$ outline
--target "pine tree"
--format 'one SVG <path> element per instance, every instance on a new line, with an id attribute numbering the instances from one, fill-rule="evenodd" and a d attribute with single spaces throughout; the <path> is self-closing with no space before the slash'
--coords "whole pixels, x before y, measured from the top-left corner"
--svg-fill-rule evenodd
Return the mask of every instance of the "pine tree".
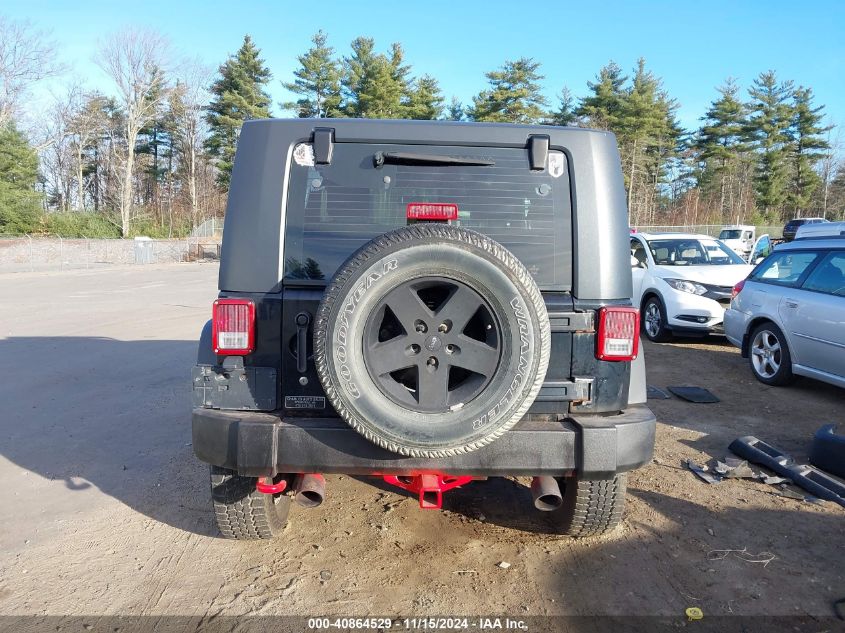
<path id="1" fill-rule="evenodd" d="M 588 87 L 592 94 L 582 99 L 580 104 L 574 113 L 579 117 L 583 118 L 589 127 L 604 129 L 616 129 L 619 123 L 625 98 L 623 87 L 628 78 L 622 74 L 622 68 L 612 61 L 600 70 L 595 83 L 588 81 Z"/>
<path id="2" fill-rule="evenodd" d="M 668 97 L 662 88 L 661 81 L 645 68 L 645 60 L 640 58 L 629 88 L 623 91 L 618 100 L 618 108 L 610 119 L 612 123 L 611 130 L 615 132 L 619 142 L 628 194 L 628 201 L 631 214 L 637 223 L 653 211 L 666 175 L 666 163 L 675 155 L 681 135 L 681 131 L 675 119 L 678 104 Z"/>
<path id="3" fill-rule="evenodd" d="M 821 178 L 814 168 L 825 155 L 823 150 L 831 149 L 823 134 L 833 128 L 821 125 L 823 117 L 821 112 L 825 106 L 812 107 L 813 95 L 811 89 L 800 86 L 793 92 L 792 119 L 788 134 L 790 142 L 790 155 L 792 166 L 788 198 L 789 206 L 797 210 L 799 215 L 806 210 L 815 191 L 821 183 Z"/>
<path id="4" fill-rule="evenodd" d="M 749 160 L 749 147 L 746 141 L 746 132 L 748 124 L 746 107 L 738 98 L 739 89 L 734 80 L 730 77 L 718 90 L 720 97 L 712 103 L 702 120 L 704 122 L 695 139 L 694 145 L 704 166 L 699 177 L 699 184 L 705 192 L 712 191 L 717 192 L 719 199 L 719 209 L 723 216 L 733 217 L 741 213 L 743 198 L 747 197 L 746 166 Z"/>
<path id="5" fill-rule="evenodd" d="M 543 119 L 547 102 L 541 91 L 540 82 L 544 77 L 538 73 L 541 64 L 530 58 L 521 58 L 514 61 L 506 61 L 500 69 L 486 73 L 490 88 L 482 91 L 473 98 L 473 105 L 467 113 L 472 120 L 479 121 L 522 123 L 536 123 Z"/>
<path id="6" fill-rule="evenodd" d="M 271 73 L 260 57 L 260 52 L 248 34 L 244 39 L 242 47 L 223 64 L 219 68 L 220 76 L 210 88 L 213 98 L 208 108 L 207 120 L 210 127 L 210 133 L 205 145 L 209 154 L 217 159 L 218 174 L 217 181 L 224 189 L 228 189 L 237 141 L 243 121 L 269 117 L 271 100 L 265 89 L 271 78 Z"/>
<path id="7" fill-rule="evenodd" d="M 450 103 L 447 109 L 446 119 L 453 121 L 460 121 L 464 119 L 464 109 L 462 104 L 456 96 L 452 96 Z"/>
<path id="8" fill-rule="evenodd" d="M 315 118 L 336 117 L 341 115 L 340 70 L 337 62 L 333 59 L 334 49 L 327 45 L 327 35 L 319 30 L 311 39 L 313 46 L 304 54 L 298 57 L 300 68 L 294 71 L 295 81 L 282 83 L 286 89 L 302 97 L 296 101 L 281 104 L 283 108 L 296 111 L 298 118 Z"/>
<path id="9" fill-rule="evenodd" d="M 551 112 L 548 123 L 552 125 L 563 126 L 570 126 L 576 123 L 578 118 L 575 113 L 574 102 L 574 98 L 568 87 L 564 86 L 559 96 L 560 105 L 558 110 Z"/>
<path id="10" fill-rule="evenodd" d="M 442 115 L 444 99 L 441 93 L 437 80 L 428 75 L 424 75 L 415 81 L 407 100 L 406 107 L 406 115 L 408 119 L 431 120 L 437 119 Z"/>
<path id="11" fill-rule="evenodd" d="M 774 71 L 768 71 L 760 74 L 749 91 L 752 101 L 747 105 L 752 113 L 748 121 L 747 134 L 752 141 L 759 155 L 755 184 L 758 202 L 767 213 L 774 211 L 780 212 L 787 199 L 787 187 L 789 182 L 788 145 L 789 139 L 788 132 L 793 116 L 789 100 L 793 92 L 793 86 L 791 81 L 780 83 Z"/>
<path id="12" fill-rule="evenodd" d="M 8 123 L 0 128 L 0 233 L 22 233 L 32 231 L 35 226 L 39 209 L 38 203 L 39 197 L 34 188 L 38 178 L 38 158 L 35 150 L 31 147 L 26 138 L 12 123 Z"/>
<path id="13" fill-rule="evenodd" d="M 343 60 L 344 75 L 342 82 L 346 99 L 344 110 L 347 116 L 362 118 L 376 118 L 387 119 L 404 118 L 406 111 L 406 103 L 409 91 L 407 76 L 410 68 L 402 64 L 403 54 L 400 44 L 393 44 L 390 57 L 374 52 L 375 44 L 372 38 L 358 37 L 351 43 L 352 55 Z"/>

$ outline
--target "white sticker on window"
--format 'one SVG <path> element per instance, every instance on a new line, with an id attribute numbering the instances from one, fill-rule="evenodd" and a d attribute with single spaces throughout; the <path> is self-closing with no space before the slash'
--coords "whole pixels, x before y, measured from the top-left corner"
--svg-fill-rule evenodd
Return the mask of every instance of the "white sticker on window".
<path id="1" fill-rule="evenodd" d="M 548 170 L 550 175 L 554 178 L 558 178 L 562 176 L 564 172 L 564 155 L 560 152 L 549 152 L 548 157 Z"/>
<path id="2" fill-rule="evenodd" d="M 314 158 L 313 148 L 311 144 L 301 143 L 296 145 L 293 152 L 293 158 L 297 165 L 302 166 L 314 166 L 315 163 Z"/>

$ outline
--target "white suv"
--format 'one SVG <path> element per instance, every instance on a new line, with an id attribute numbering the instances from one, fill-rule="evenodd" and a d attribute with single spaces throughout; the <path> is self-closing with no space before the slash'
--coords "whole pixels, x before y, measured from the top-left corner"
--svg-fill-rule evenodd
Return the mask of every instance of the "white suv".
<path id="1" fill-rule="evenodd" d="M 730 301 L 733 286 L 748 275 L 753 268 L 722 242 L 709 236 L 677 233 L 637 233 L 630 236 L 632 274 L 633 280 L 633 303 L 641 307 L 643 330 L 648 339 L 658 342 L 668 340 L 673 333 L 685 335 L 701 336 L 712 333 L 723 333 L 723 314 Z"/>

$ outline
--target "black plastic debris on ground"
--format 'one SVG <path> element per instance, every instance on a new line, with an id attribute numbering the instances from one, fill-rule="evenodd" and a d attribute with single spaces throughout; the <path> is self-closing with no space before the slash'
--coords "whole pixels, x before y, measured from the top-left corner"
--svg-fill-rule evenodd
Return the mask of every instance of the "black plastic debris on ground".
<path id="1" fill-rule="evenodd" d="M 666 392 L 659 388 L 649 385 L 647 387 L 647 399 L 669 399 L 670 397 Z"/>
<path id="2" fill-rule="evenodd" d="M 745 436 L 733 441 L 729 447 L 732 452 L 753 462 L 763 465 L 796 484 L 812 495 L 821 499 L 835 502 L 845 507 L 845 485 L 824 472 L 812 466 L 801 464 L 796 464 L 793 458 L 779 449 L 752 436 Z"/>
<path id="3" fill-rule="evenodd" d="M 839 435 L 835 433 L 836 426 L 831 423 L 820 428 L 814 436 L 809 458 L 811 464 L 823 470 L 840 477 L 845 478 L 845 435 Z"/>
<path id="4" fill-rule="evenodd" d="M 668 386 L 668 390 L 675 395 L 685 400 L 696 403 L 716 403 L 721 401 L 708 390 L 703 388 L 691 386 Z"/>

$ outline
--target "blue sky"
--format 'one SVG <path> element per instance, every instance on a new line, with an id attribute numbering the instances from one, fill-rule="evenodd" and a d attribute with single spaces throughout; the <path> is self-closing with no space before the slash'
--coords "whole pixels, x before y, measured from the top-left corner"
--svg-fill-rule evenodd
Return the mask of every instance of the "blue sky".
<path id="1" fill-rule="evenodd" d="M 431 0 L 424 3 L 376 2 L 294 2 L 290 0 L 216 1 L 146 0 L 136 3 L 96 0 L 2 0 L 0 13 L 15 19 L 26 19 L 51 34 L 71 72 L 92 86 L 108 91 L 108 82 L 93 62 L 98 41 L 110 32 L 128 26 L 152 27 L 169 36 L 178 51 L 215 67 L 239 47 L 245 32 L 253 36 L 274 76 L 270 91 L 276 103 L 287 97 L 279 80 L 290 80 L 298 55 L 308 48 L 310 35 L 322 27 L 338 53 L 347 54 L 349 42 L 358 35 L 374 37 L 379 50 L 386 50 L 392 41 L 401 42 L 415 74 L 430 73 L 439 79 L 447 100 L 454 94 L 466 104 L 485 84 L 484 73 L 499 66 L 505 60 L 527 55 L 541 62 L 546 94 L 556 104 L 560 88 L 567 84 L 576 96 L 583 95 L 600 67 L 612 59 L 629 71 L 641 55 L 680 104 L 679 118 L 685 127 L 695 126 L 725 78 L 733 75 L 745 89 L 760 71 L 773 68 L 781 77 L 812 87 L 831 121 L 845 124 L 845 2 L 741 1 L 680 2 L 531 2 Z M 275 104 L 274 115 L 284 114 Z"/>

